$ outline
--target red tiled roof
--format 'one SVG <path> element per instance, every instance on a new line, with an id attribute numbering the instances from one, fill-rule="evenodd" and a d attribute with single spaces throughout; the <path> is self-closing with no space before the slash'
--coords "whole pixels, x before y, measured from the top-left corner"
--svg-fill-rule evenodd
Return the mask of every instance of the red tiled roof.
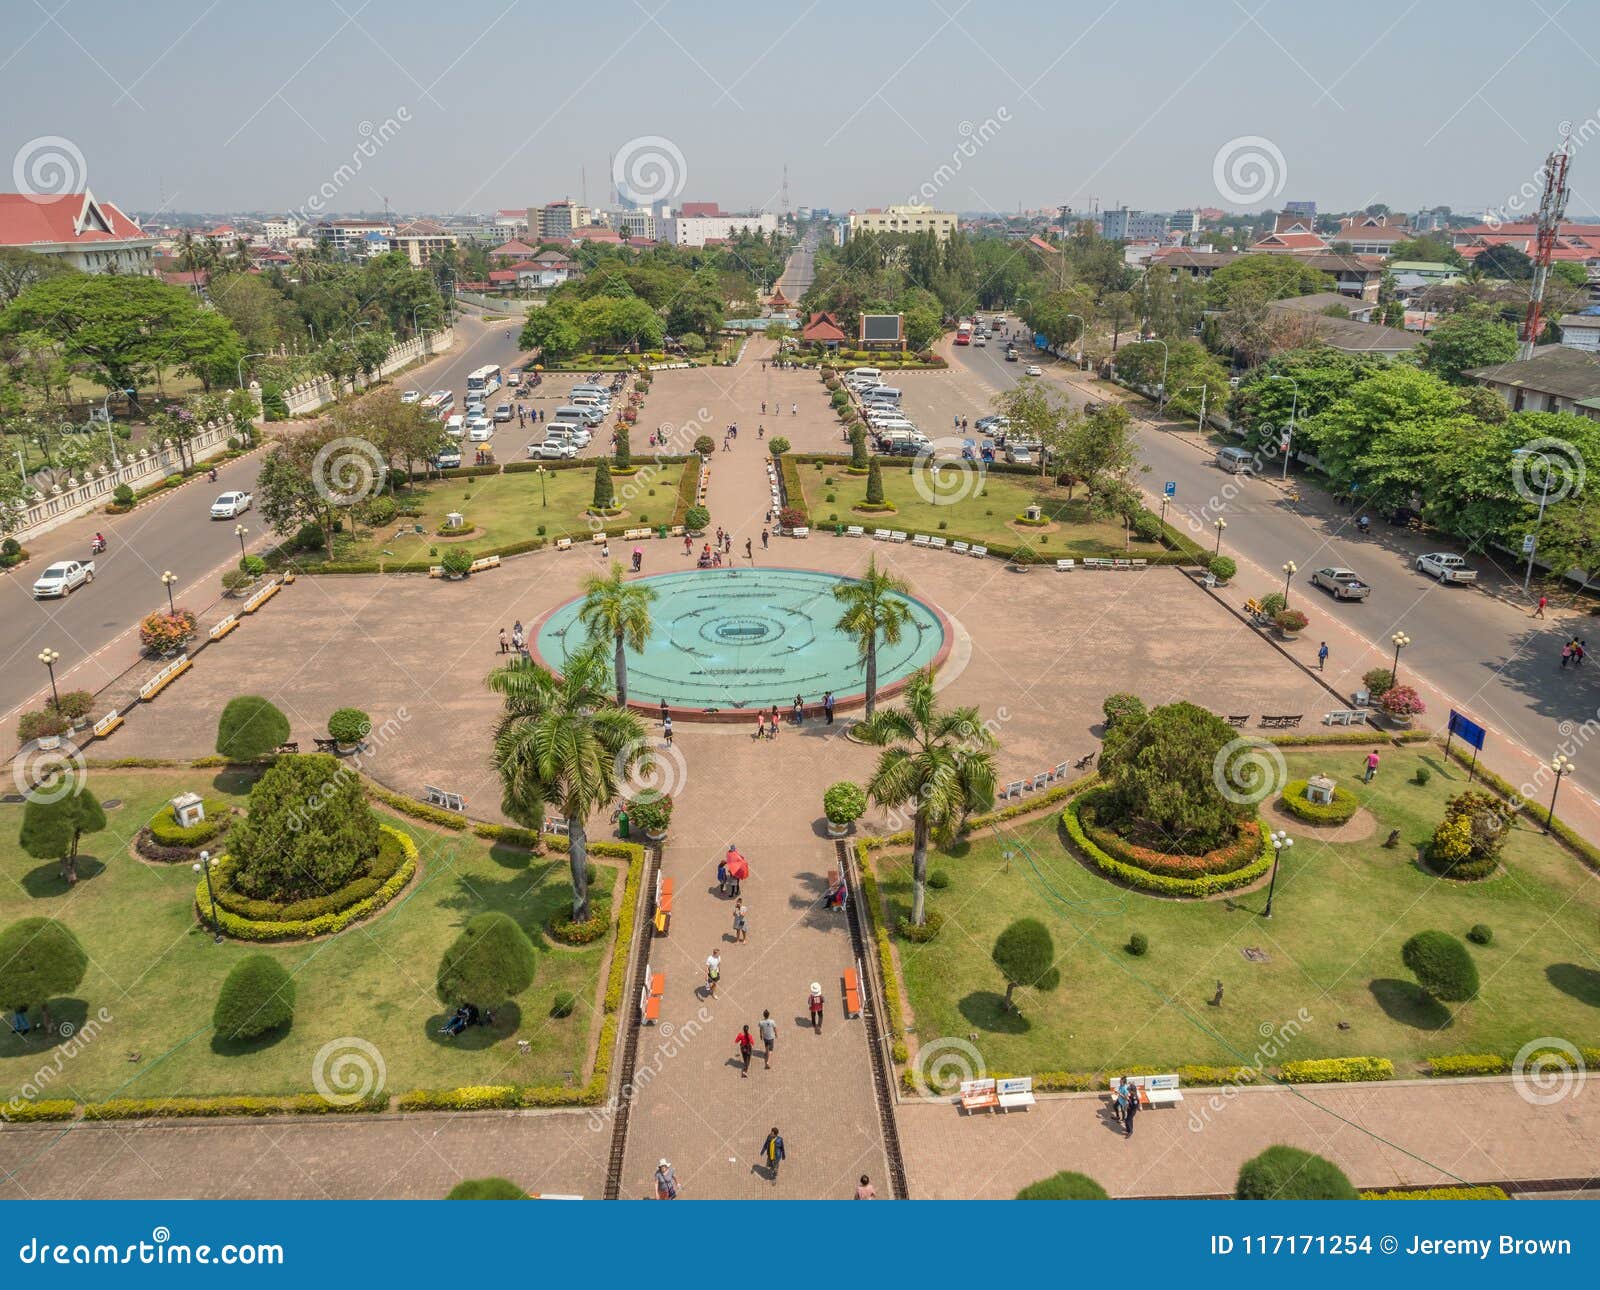
<path id="1" fill-rule="evenodd" d="M 1319 235 L 1312 233 L 1284 234 L 1269 234 L 1252 245 L 1252 249 L 1263 248 L 1269 249 L 1274 248 L 1313 251 L 1327 249 L 1329 243 Z"/>
<path id="2" fill-rule="evenodd" d="M 1028 238 L 1029 244 L 1044 252 L 1052 254 L 1060 254 L 1059 248 L 1051 244 L 1037 235 L 1033 235 Z"/>
<path id="3" fill-rule="evenodd" d="M 701 217 L 716 217 L 720 215 L 719 203 L 715 201 L 705 202 L 684 202 L 681 209 L 681 215 L 688 218 Z"/>
<path id="4" fill-rule="evenodd" d="M 21 246 L 37 243 L 79 243 L 110 242 L 148 237 L 137 224 L 112 203 L 98 201 L 85 192 L 45 198 L 30 194 L 0 193 L 0 245 Z M 108 232 L 89 218 L 80 232 L 77 225 L 88 211 L 90 201 L 103 219 Z"/>
<path id="5" fill-rule="evenodd" d="M 516 272 L 507 268 L 506 270 L 491 270 L 489 276 L 490 282 L 513 281 L 517 278 Z"/>
<path id="6" fill-rule="evenodd" d="M 620 235 L 614 231 L 601 226 L 590 226 L 577 227 L 566 240 L 571 244 L 575 245 L 582 242 L 621 243 L 622 239 Z"/>
<path id="7" fill-rule="evenodd" d="M 498 257 L 507 256 L 526 257 L 534 254 L 535 248 L 518 239 L 512 239 L 489 252 L 489 256 Z"/>
<path id="8" fill-rule="evenodd" d="M 812 315 L 809 321 L 801 330 L 801 339 L 810 342 L 843 342 L 848 338 L 831 313 L 820 312 Z"/>
<path id="9" fill-rule="evenodd" d="M 160 273 L 161 279 L 169 285 L 182 286 L 206 286 L 209 281 L 209 274 L 206 270 L 184 271 L 164 271 Z"/>

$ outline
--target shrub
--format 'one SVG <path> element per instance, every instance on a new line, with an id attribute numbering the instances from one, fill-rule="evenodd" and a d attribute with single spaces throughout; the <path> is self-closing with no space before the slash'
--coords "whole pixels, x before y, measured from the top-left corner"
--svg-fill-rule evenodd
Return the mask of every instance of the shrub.
<path id="1" fill-rule="evenodd" d="M 779 516 L 780 527 L 790 529 L 807 526 L 809 518 L 806 513 L 793 506 L 785 506 L 780 509 Z"/>
<path id="2" fill-rule="evenodd" d="M 471 1002 L 491 1008 L 527 989 L 534 979 L 537 961 L 534 947 L 523 929 L 506 913 L 495 911 L 477 915 L 468 921 L 459 938 L 444 952 L 435 984 L 440 1001 L 450 1005 Z"/>
<path id="3" fill-rule="evenodd" d="M 1142 509 L 1134 513 L 1132 520 L 1132 527 L 1134 534 L 1142 540 L 1153 541 L 1160 536 L 1162 529 L 1161 522 L 1158 517 L 1148 511 Z"/>
<path id="4" fill-rule="evenodd" d="M 1364 687 L 1374 701 L 1378 699 L 1394 685 L 1395 679 L 1392 671 L 1385 668 L 1374 668 L 1364 673 L 1362 679 Z"/>
<path id="5" fill-rule="evenodd" d="M 1230 581 L 1237 573 L 1237 564 L 1231 557 L 1216 555 L 1208 563 L 1209 572 L 1220 582 Z"/>
<path id="6" fill-rule="evenodd" d="M 503 1178 L 490 1177 L 481 1179 L 465 1180 L 455 1186 L 446 1196 L 446 1200 L 528 1200 L 528 1194 L 515 1184 Z"/>
<path id="7" fill-rule="evenodd" d="M 575 1009 L 577 1001 L 576 995 L 568 991 L 560 991 L 555 994 L 550 1011 L 550 1015 L 557 1018 L 564 1018 L 570 1016 Z"/>
<path id="8" fill-rule="evenodd" d="M 1104 728 L 1109 731 L 1121 722 L 1138 722 L 1146 716 L 1147 710 L 1145 705 L 1139 697 L 1130 693 L 1118 693 L 1107 696 L 1103 703 Z"/>
<path id="9" fill-rule="evenodd" d="M 248 816 L 230 830 L 230 849 L 235 885 L 248 896 L 275 900 L 291 900 L 322 894 L 367 874 L 380 849 L 379 826 L 358 779 L 328 754 L 313 754 L 280 759 L 267 769 L 251 790 Z"/>
<path id="10" fill-rule="evenodd" d="M 1277 614 L 1287 608 L 1287 600 L 1283 593 L 1273 592 L 1260 598 L 1259 604 L 1262 614 L 1269 619 L 1275 618 Z"/>
<path id="11" fill-rule="evenodd" d="M 1473 925 L 1467 932 L 1467 939 L 1477 945 L 1486 946 L 1492 943 L 1493 937 L 1492 929 L 1486 924 L 1479 923 Z"/>
<path id="12" fill-rule="evenodd" d="M 326 547 L 326 535 L 321 526 L 314 523 L 306 523 L 297 531 L 290 544 L 292 549 L 307 552 L 314 552 L 322 550 Z"/>
<path id="13" fill-rule="evenodd" d="M 11 568 L 22 562 L 28 556 L 28 552 L 13 538 L 8 537 L 0 541 L 0 568 Z"/>
<path id="14" fill-rule="evenodd" d="M 697 505 L 688 508 L 684 515 L 684 525 L 687 531 L 694 535 L 704 531 L 710 523 L 709 511 L 705 507 Z"/>
<path id="15" fill-rule="evenodd" d="M 225 593 L 233 594 L 252 586 L 256 579 L 254 575 L 239 569 L 232 569 L 224 572 L 221 579 L 222 586 Z"/>
<path id="16" fill-rule="evenodd" d="M 1099 764 L 1106 789 L 1099 817 L 1123 838 L 1185 855 L 1201 855 L 1238 839 L 1241 823 L 1255 813 L 1248 801 L 1235 801 L 1221 792 L 1215 767 L 1221 751 L 1237 737 L 1233 728 L 1211 711 L 1190 703 L 1178 702 L 1151 709 L 1141 721 L 1119 723 L 1106 732 Z"/>
<path id="17" fill-rule="evenodd" d="M 1297 633 L 1304 630 L 1308 623 L 1308 617 L 1302 612 L 1296 609 L 1285 609 L 1275 615 L 1273 621 L 1276 628 L 1286 634 Z"/>
<path id="18" fill-rule="evenodd" d="M 1272 852 L 1258 823 L 1250 822 L 1241 828 L 1241 840 L 1226 852 L 1228 869 L 1211 863 L 1213 856 L 1186 857 L 1144 852 L 1138 862 L 1120 857 L 1101 846 L 1087 831 L 1092 825 L 1092 806 L 1081 797 L 1073 801 L 1060 817 L 1075 850 L 1104 876 L 1130 887 L 1173 897 L 1188 898 L 1203 897 L 1244 886 L 1263 876 L 1271 865 Z M 1088 816 L 1091 824 L 1087 827 L 1083 816 Z M 1158 860 L 1162 867 L 1149 867 Z M 1247 858 L 1237 861 L 1239 853 Z"/>
<path id="19" fill-rule="evenodd" d="M 1275 1145 L 1241 1166 L 1236 1183 L 1235 1198 L 1241 1200 L 1357 1200 L 1357 1192 L 1342 1171 L 1330 1161 L 1300 1149 L 1285 1145 Z"/>
<path id="20" fill-rule="evenodd" d="M 774 457 L 780 457 L 791 449 L 790 441 L 786 437 L 778 436 L 769 442 L 769 450 Z"/>
<path id="21" fill-rule="evenodd" d="M 1053 940 L 1047 927 L 1037 919 L 1020 919 L 1013 922 L 1000 933 L 991 952 L 991 958 L 1007 983 L 1003 1006 L 1006 1011 L 1014 1011 L 1013 992 L 1018 985 L 1044 991 L 1052 990 L 1059 982 L 1059 970 L 1054 966 L 1055 954 Z"/>
<path id="22" fill-rule="evenodd" d="M 572 921 L 566 912 L 558 912 L 547 922 L 546 929 L 553 939 L 570 946 L 582 946 L 597 942 L 608 934 L 611 924 L 609 907 L 597 900 L 592 903 L 590 917 L 581 921 Z"/>
<path id="23" fill-rule="evenodd" d="M 1479 981 L 1476 966 L 1467 947 L 1454 937 L 1442 931 L 1429 930 L 1417 933 L 1406 942 L 1402 949 L 1402 960 L 1417 978 L 1422 989 L 1438 1000 L 1449 1002 L 1463 1002 L 1471 999 L 1478 993 Z"/>
<path id="24" fill-rule="evenodd" d="M 117 506 L 126 508 L 132 506 L 135 501 L 135 492 L 129 484 L 121 483 L 116 486 L 113 491 L 113 501 Z"/>
<path id="25" fill-rule="evenodd" d="M 928 886 L 937 890 L 947 889 L 951 884 L 949 873 L 941 868 L 931 871 L 928 877 Z"/>
<path id="26" fill-rule="evenodd" d="M 1289 1083 L 1334 1083 L 1382 1081 L 1394 1078 L 1394 1066 L 1388 1058 L 1355 1056 L 1351 1057 L 1303 1060 L 1286 1062 L 1280 1068 L 1279 1077 Z"/>
<path id="27" fill-rule="evenodd" d="M 289 739 L 290 727 L 287 717 L 265 697 L 254 695 L 240 695 L 229 701 L 219 719 L 215 748 L 217 753 L 231 762 L 247 763 L 261 760 Z"/>
<path id="28" fill-rule="evenodd" d="M 367 713 L 351 707 L 342 707 L 331 714 L 328 721 L 329 734 L 338 744 L 346 746 L 361 744 L 370 732 L 372 723 Z"/>
<path id="29" fill-rule="evenodd" d="M 1508 1200 L 1509 1196 L 1501 1187 L 1494 1185 L 1423 1188 L 1413 1190 L 1367 1191 L 1360 1192 L 1360 1200 Z"/>
<path id="30" fill-rule="evenodd" d="M 1017 1193 L 1016 1200 L 1100 1200 L 1109 1199 L 1107 1192 L 1095 1181 L 1083 1174 L 1069 1171 L 1063 1171 L 1026 1187 Z"/>
<path id="31" fill-rule="evenodd" d="M 1419 764 L 1415 770 L 1412 779 L 1415 784 L 1419 786 L 1426 786 L 1431 778 L 1431 769 L 1425 765 Z"/>
<path id="32" fill-rule="evenodd" d="M 702 434 L 695 439 L 693 445 L 693 451 L 703 457 L 711 456 L 716 450 L 716 445 L 711 436 Z"/>
<path id="33" fill-rule="evenodd" d="M 441 566 L 447 575 L 459 578 L 469 574 L 473 558 L 470 553 L 460 546 L 448 548 L 440 559 Z"/>
<path id="34" fill-rule="evenodd" d="M 11 924 L 0 932 L 0 1009 L 11 1012 L 30 1007 L 46 1008 L 51 999 L 71 994 L 81 984 L 88 965 L 87 954 L 73 933 L 62 922 L 42 917 L 29 917 Z"/>
<path id="35" fill-rule="evenodd" d="M 1505 1058 L 1497 1054 L 1453 1054 L 1428 1058 L 1429 1073 L 1434 1076 L 1469 1076 L 1500 1074 L 1511 1070 L 1511 1063 Z"/>
<path id="36" fill-rule="evenodd" d="M 869 463 L 865 499 L 868 505 L 875 506 L 882 506 L 885 502 L 885 498 L 880 463 L 875 456 Z"/>
<path id="37" fill-rule="evenodd" d="M 1445 816 L 1432 835 L 1427 852 L 1427 864 L 1436 872 L 1456 880 L 1472 880 L 1486 877 L 1496 870 L 1510 825 L 1512 812 L 1508 804 L 1493 795 L 1469 789 L 1451 798 L 1446 805 Z"/>
<path id="38" fill-rule="evenodd" d="M 615 497 L 609 461 L 602 459 L 595 469 L 591 510 L 602 513 L 609 512 L 614 506 Z"/>
<path id="39" fill-rule="evenodd" d="M 1335 785 L 1332 804 L 1313 803 L 1306 796 L 1307 781 L 1302 779 L 1286 783 L 1276 805 L 1291 814 L 1314 825 L 1339 825 L 1351 819 L 1359 808 L 1359 800 L 1348 790 Z"/>
<path id="40" fill-rule="evenodd" d="M 850 781 L 840 781 L 833 784 L 825 791 L 823 799 L 824 813 L 829 822 L 836 825 L 849 825 L 862 817 L 867 805 L 866 794 L 860 786 Z"/>
<path id="41" fill-rule="evenodd" d="M 89 691 L 75 690 L 60 694 L 59 701 L 54 704 L 55 710 L 71 720 L 80 720 L 87 717 L 93 709 L 94 703 L 93 695 Z"/>
<path id="42" fill-rule="evenodd" d="M 250 1040 L 290 1026 L 293 1020 L 295 989 L 293 979 L 276 958 L 263 953 L 248 956 L 236 964 L 223 983 L 213 1014 L 213 1026 L 218 1036 L 226 1040 Z"/>
<path id="43" fill-rule="evenodd" d="M 65 715 L 53 709 L 46 709 L 25 713 L 19 718 L 18 727 L 19 742 L 25 744 L 41 738 L 62 736 L 70 731 L 71 723 Z"/>
<path id="44" fill-rule="evenodd" d="M 387 495 L 380 495 L 369 500 L 365 507 L 365 518 L 369 524 L 377 526 L 386 525 L 393 522 L 398 514 L 398 504 L 394 497 Z"/>
<path id="45" fill-rule="evenodd" d="M 1125 947 L 1127 953 L 1133 956 L 1142 957 L 1148 952 L 1149 944 L 1147 936 L 1143 933 L 1135 932 L 1130 937 Z"/>
<path id="46" fill-rule="evenodd" d="M 194 826 L 183 827 L 178 824 L 172 806 L 164 805 L 149 821 L 147 827 L 157 844 L 167 847 L 194 848 L 214 838 L 227 828 L 231 821 L 231 805 L 225 798 L 206 798 L 203 802 L 206 817 Z"/>
<path id="47" fill-rule="evenodd" d="M 670 794 L 652 793 L 627 802 L 627 812 L 631 824 L 650 833 L 662 833 L 669 828 L 673 810 L 673 800 Z"/>
<path id="48" fill-rule="evenodd" d="M 944 915 L 937 910 L 925 909 L 925 923 L 919 925 L 913 923 L 907 918 L 899 919 L 896 926 L 897 935 L 902 939 L 914 943 L 926 943 L 932 941 L 943 927 Z"/>
<path id="49" fill-rule="evenodd" d="M 196 635 L 196 615 L 183 607 L 170 612 L 156 611 L 144 617 L 139 626 L 140 642 L 145 650 L 162 655 L 180 649 Z"/>
<path id="50" fill-rule="evenodd" d="M 1394 685 L 1384 691 L 1378 702 L 1381 709 L 1390 717 L 1408 717 L 1420 715 L 1426 711 L 1425 703 L 1413 687 L 1406 685 Z"/>

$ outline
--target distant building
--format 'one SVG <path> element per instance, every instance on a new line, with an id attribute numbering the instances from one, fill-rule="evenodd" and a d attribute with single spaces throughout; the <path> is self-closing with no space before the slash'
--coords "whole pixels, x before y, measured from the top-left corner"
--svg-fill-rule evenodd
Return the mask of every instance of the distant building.
<path id="1" fill-rule="evenodd" d="M 1274 301 L 1268 308 L 1276 315 L 1303 318 L 1306 334 L 1300 344 L 1313 340 L 1346 353 L 1397 357 L 1408 352 L 1421 342 L 1421 336 L 1403 329 L 1375 324 L 1365 320 L 1371 316 L 1372 308 L 1336 292 L 1326 292 Z M 1341 311 L 1336 316 L 1331 312 L 1336 309 Z"/>
<path id="2" fill-rule="evenodd" d="M 1349 244 L 1351 254 L 1390 255 L 1397 243 L 1411 239 L 1413 235 L 1403 216 L 1394 215 L 1374 216 L 1362 215 L 1341 218 L 1338 231 L 1332 236 L 1334 241 Z"/>
<path id="3" fill-rule="evenodd" d="M 1133 242 L 1156 241 L 1163 239 L 1168 230 L 1168 217 L 1162 213 L 1138 211 L 1124 207 L 1104 211 L 1101 216 L 1102 234 L 1106 239 Z"/>
<path id="4" fill-rule="evenodd" d="M 563 199 L 543 206 L 530 207 L 525 211 L 527 236 L 534 241 L 559 241 L 569 238 L 575 229 L 590 223 L 588 208 L 567 199 Z"/>
<path id="5" fill-rule="evenodd" d="M 1513 411 L 1550 412 L 1568 412 L 1600 421 L 1600 361 L 1586 353 L 1564 345 L 1546 345 L 1537 350 L 1531 358 L 1469 370 L 1464 373 L 1502 396 Z"/>
<path id="6" fill-rule="evenodd" d="M 636 209 L 622 212 L 617 216 L 618 231 L 633 240 L 642 241 L 656 241 L 656 220 L 648 210 Z"/>
<path id="7" fill-rule="evenodd" d="M 831 348 L 837 348 L 846 341 L 847 335 L 842 328 L 833 314 L 826 312 L 818 312 L 812 314 L 800 333 L 801 342 L 825 345 Z"/>
<path id="8" fill-rule="evenodd" d="M 743 231 L 759 231 L 768 235 L 775 233 L 778 227 L 777 215 L 767 212 L 737 215 L 717 211 L 714 203 L 686 203 L 682 212 L 662 219 L 658 225 L 658 240 L 677 246 L 704 246 L 707 242 L 726 241 Z M 713 214 L 689 214 L 691 208 L 703 208 L 710 205 Z"/>
<path id="9" fill-rule="evenodd" d="M 1385 265 L 1382 257 L 1345 255 L 1326 253 L 1295 254 L 1300 262 L 1331 277 L 1339 293 L 1372 301 L 1376 300 Z M 1152 259 L 1152 267 L 1166 267 L 1174 277 L 1182 273 L 1201 280 L 1208 279 L 1219 269 L 1250 253 L 1292 253 L 1268 248 L 1260 252 L 1207 251 L 1199 249 L 1174 248 L 1158 252 Z"/>
<path id="10" fill-rule="evenodd" d="M 1600 314 L 1583 313 L 1563 316 L 1558 323 L 1561 335 L 1560 345 L 1583 352 L 1600 354 Z"/>
<path id="11" fill-rule="evenodd" d="M 869 208 L 862 212 L 851 211 L 848 216 L 849 235 L 853 235 L 859 232 L 915 234 L 931 231 L 943 242 L 960 227 L 956 213 L 936 210 L 928 206 L 902 204 L 879 208 Z"/>
<path id="12" fill-rule="evenodd" d="M 374 221 L 352 220 L 333 220 L 316 225 L 311 232 L 317 241 L 328 245 L 336 257 L 347 259 L 359 259 L 388 250 L 388 240 L 394 232 L 394 225 Z"/>
<path id="13" fill-rule="evenodd" d="M 157 240 L 112 203 L 98 201 L 88 190 L 49 198 L 33 194 L 0 193 L 0 245 L 58 258 L 82 272 L 151 276 L 154 272 L 153 262 Z"/>
<path id="14" fill-rule="evenodd" d="M 488 255 L 491 260 L 508 264 L 530 259 L 536 257 L 536 248 L 528 243 L 518 239 L 512 239 L 489 251 Z"/>
<path id="15" fill-rule="evenodd" d="M 299 222 L 286 218 L 282 220 L 265 220 L 262 225 L 262 236 L 268 245 L 282 247 L 299 234 Z"/>
<path id="16" fill-rule="evenodd" d="M 513 236 L 526 232 L 528 224 L 528 212 L 526 208 L 496 210 L 493 222 L 495 226 L 504 230 L 509 234 Z"/>
<path id="17" fill-rule="evenodd" d="M 411 264 L 416 267 L 425 266 L 436 256 L 457 245 L 458 237 L 433 221 L 417 220 L 397 227 L 391 238 L 391 247 L 405 252 Z"/>
<path id="18" fill-rule="evenodd" d="M 1200 211 L 1191 209 L 1175 211 L 1169 219 L 1169 230 L 1189 235 L 1198 232 L 1201 224 Z"/>
<path id="19" fill-rule="evenodd" d="M 1284 203 L 1283 213 L 1303 220 L 1309 223 L 1315 219 L 1317 212 L 1317 204 L 1315 200 L 1308 201 L 1296 200 Z"/>
<path id="20" fill-rule="evenodd" d="M 1272 232 L 1252 244 L 1249 250 L 1255 252 L 1273 251 L 1304 255 L 1326 253 L 1329 249 L 1329 242 L 1313 230 L 1312 220 L 1302 217 L 1278 214 Z"/>

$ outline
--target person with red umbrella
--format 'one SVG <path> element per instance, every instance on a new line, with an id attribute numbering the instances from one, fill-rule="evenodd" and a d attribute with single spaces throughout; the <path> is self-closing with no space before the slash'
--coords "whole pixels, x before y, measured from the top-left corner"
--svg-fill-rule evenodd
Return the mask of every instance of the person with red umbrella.
<path id="1" fill-rule="evenodd" d="M 737 897 L 740 893 L 742 880 L 749 876 L 749 867 L 746 858 L 739 852 L 734 844 L 729 844 L 724 862 L 730 883 L 730 894 Z"/>

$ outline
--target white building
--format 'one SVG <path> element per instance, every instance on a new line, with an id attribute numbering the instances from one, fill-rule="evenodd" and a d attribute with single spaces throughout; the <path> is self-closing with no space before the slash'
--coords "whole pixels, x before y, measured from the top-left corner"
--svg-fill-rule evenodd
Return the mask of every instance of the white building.
<path id="1" fill-rule="evenodd" d="M 878 208 L 869 208 L 863 212 L 851 211 L 848 216 L 850 235 L 863 231 L 884 234 L 917 234 L 933 231 L 942 242 L 958 229 L 959 221 L 956 213 L 936 210 L 926 205 L 901 205 Z"/>
<path id="2" fill-rule="evenodd" d="M 1158 241 L 1163 239 L 1168 230 L 1168 216 L 1163 213 L 1138 211 L 1124 207 L 1103 211 L 1102 216 L 1102 236 L 1109 240 L 1119 240 L 1133 242 Z"/>
<path id="3" fill-rule="evenodd" d="M 678 246 L 702 246 L 713 240 L 727 240 L 742 230 L 759 231 L 767 235 L 775 233 L 778 227 L 777 215 L 766 212 L 756 214 L 733 215 L 722 213 L 716 215 L 670 216 L 658 222 L 658 236 L 661 241 Z"/>
<path id="4" fill-rule="evenodd" d="M 300 227 L 297 221 L 287 218 L 280 220 L 265 220 L 262 225 L 262 237 L 269 246 L 284 247 L 292 239 L 298 236 Z"/>
<path id="5" fill-rule="evenodd" d="M 657 235 L 655 217 L 647 210 L 638 209 L 620 212 L 616 215 L 614 223 L 618 232 L 624 234 L 633 240 L 654 241 Z"/>
<path id="6" fill-rule="evenodd" d="M 49 197 L 30 193 L 0 193 L 0 244 L 60 259 L 83 272 L 150 276 L 154 273 L 153 258 L 158 239 L 145 234 L 138 224 L 112 203 L 99 201 L 87 190 L 81 193 Z"/>
<path id="7" fill-rule="evenodd" d="M 1198 232 L 1201 222 L 1198 210 L 1180 210 L 1173 213 L 1168 222 L 1170 231 L 1182 233 L 1188 235 Z"/>
<path id="8" fill-rule="evenodd" d="M 1600 353 L 1600 315 L 1586 314 L 1563 315 L 1558 324 L 1561 336 L 1560 344 L 1565 347 L 1590 353 Z"/>
<path id="9" fill-rule="evenodd" d="M 335 220 L 316 225 L 312 232 L 318 241 L 329 244 L 335 255 L 344 258 L 361 258 L 387 250 L 395 230 L 393 225 L 375 221 L 353 220 Z"/>

